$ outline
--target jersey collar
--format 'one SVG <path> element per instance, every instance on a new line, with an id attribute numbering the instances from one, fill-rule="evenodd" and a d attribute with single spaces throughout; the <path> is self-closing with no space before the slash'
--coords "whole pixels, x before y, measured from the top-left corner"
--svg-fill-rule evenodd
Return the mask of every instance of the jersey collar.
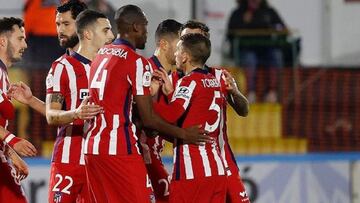
<path id="1" fill-rule="evenodd" d="M 90 64 L 91 62 L 90 60 L 76 52 L 72 52 L 71 55 L 73 57 L 79 61 L 84 64 Z"/>
<path id="2" fill-rule="evenodd" d="M 0 68 L 4 70 L 6 73 L 7 71 L 7 67 L 6 66 L 0 58 Z"/>
<path id="3" fill-rule="evenodd" d="M 159 68 L 163 68 L 163 67 L 160 62 L 158 58 L 156 58 L 158 57 L 154 55 L 150 58 L 152 59 L 154 63 L 157 67 L 157 68 L 161 69 Z"/>
<path id="4" fill-rule="evenodd" d="M 209 73 L 208 68 L 205 64 L 204 67 L 200 68 L 197 68 L 192 71 L 193 72 L 195 72 L 203 74 L 208 74 Z"/>
<path id="5" fill-rule="evenodd" d="M 129 47 L 135 51 L 136 49 L 130 42 L 124 39 L 118 38 L 117 39 L 116 38 L 112 44 L 117 45 L 125 45 Z"/>

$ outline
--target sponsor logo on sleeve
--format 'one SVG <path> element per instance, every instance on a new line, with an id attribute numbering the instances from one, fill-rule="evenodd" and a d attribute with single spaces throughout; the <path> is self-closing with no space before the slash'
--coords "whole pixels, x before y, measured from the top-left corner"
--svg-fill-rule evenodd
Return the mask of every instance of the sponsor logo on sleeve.
<path id="1" fill-rule="evenodd" d="M 184 86 L 180 86 L 176 92 L 174 98 L 176 98 L 189 99 L 191 95 L 190 96 L 191 92 L 190 90 L 189 87 Z"/>

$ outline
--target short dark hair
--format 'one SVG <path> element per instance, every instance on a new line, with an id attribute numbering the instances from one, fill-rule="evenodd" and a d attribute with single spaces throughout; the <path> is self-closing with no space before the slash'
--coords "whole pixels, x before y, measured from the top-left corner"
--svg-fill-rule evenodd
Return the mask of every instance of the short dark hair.
<path id="1" fill-rule="evenodd" d="M 195 29 L 199 29 L 205 33 L 206 37 L 210 38 L 210 32 L 209 34 L 210 29 L 209 28 L 206 24 L 199 21 L 194 20 L 190 20 L 183 24 L 183 26 L 181 28 L 181 32 L 186 28 Z"/>
<path id="2" fill-rule="evenodd" d="M 192 33 L 181 36 L 180 39 L 182 41 L 182 45 L 187 52 L 191 55 L 192 61 L 199 64 L 204 65 L 209 57 L 210 57 L 211 51 L 211 43 L 209 39 L 205 36 L 199 33 Z"/>
<path id="3" fill-rule="evenodd" d="M 60 13 L 64 13 L 68 11 L 71 11 L 72 18 L 74 19 L 83 11 L 87 9 L 87 5 L 85 3 L 78 0 L 69 0 L 69 1 L 63 4 L 58 7 L 57 8 L 57 12 Z"/>
<path id="4" fill-rule="evenodd" d="M 129 4 L 121 7 L 116 11 L 115 16 L 114 18 L 117 26 L 117 29 L 119 33 L 125 33 L 129 31 L 129 26 L 140 21 L 138 20 L 144 16 L 143 12 L 139 6 Z"/>
<path id="5" fill-rule="evenodd" d="M 12 32 L 13 30 L 13 26 L 16 25 L 20 27 L 18 28 L 24 27 L 24 23 L 22 19 L 13 17 L 2 17 L 4 18 L 0 18 L 0 35 L 5 33 L 8 32 Z"/>
<path id="6" fill-rule="evenodd" d="M 95 22 L 96 24 L 97 19 L 102 18 L 108 19 L 107 18 L 104 14 L 93 10 L 86 10 L 82 12 L 76 17 L 76 29 L 77 33 L 82 40 L 83 36 L 83 32 L 86 27 L 94 24 Z"/>
<path id="7" fill-rule="evenodd" d="M 162 21 L 158 26 L 155 33 L 155 40 L 156 44 L 158 44 L 161 38 L 165 37 L 166 36 L 172 36 L 179 37 L 179 32 L 181 28 L 182 24 L 175 20 L 171 19 L 167 19 L 167 20 Z"/>

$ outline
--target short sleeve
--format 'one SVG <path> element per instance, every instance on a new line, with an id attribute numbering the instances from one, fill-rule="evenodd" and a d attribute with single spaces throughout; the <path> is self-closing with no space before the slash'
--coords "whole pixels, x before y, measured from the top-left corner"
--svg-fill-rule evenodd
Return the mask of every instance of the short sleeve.
<path id="1" fill-rule="evenodd" d="M 150 95 L 150 88 L 152 73 L 152 68 L 149 62 L 145 59 L 141 57 L 137 58 L 139 59 L 136 59 L 135 63 L 130 64 L 130 72 L 129 76 L 132 87 L 132 91 L 134 96 L 139 95 L 139 96 L 144 95 Z"/>
<path id="2" fill-rule="evenodd" d="M 67 74 L 65 65 L 59 62 L 54 62 L 46 78 L 46 90 L 47 94 L 56 93 L 60 93 L 63 95 L 67 94 L 66 93 L 67 88 L 68 90 L 69 79 Z"/>

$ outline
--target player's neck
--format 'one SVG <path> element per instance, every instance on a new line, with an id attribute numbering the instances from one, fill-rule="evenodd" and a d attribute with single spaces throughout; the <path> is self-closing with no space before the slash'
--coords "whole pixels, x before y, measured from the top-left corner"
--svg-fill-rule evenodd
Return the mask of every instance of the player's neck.
<path id="1" fill-rule="evenodd" d="M 115 39 L 120 39 L 128 41 L 133 47 L 136 47 L 136 44 L 134 38 L 129 35 L 130 34 L 124 33 L 122 34 L 117 34 L 117 38 Z"/>
<path id="2" fill-rule="evenodd" d="M 185 70 L 185 75 L 189 74 L 189 73 L 198 68 L 202 68 L 202 66 L 198 64 L 196 64 L 188 63 L 187 65 L 186 63 Z"/>
<path id="3" fill-rule="evenodd" d="M 173 65 L 169 64 L 165 56 L 166 55 L 162 53 L 160 49 L 156 49 L 154 53 L 154 54 L 158 59 L 160 62 L 162 66 L 167 72 L 171 70 L 172 66 Z"/>
<path id="4" fill-rule="evenodd" d="M 8 58 L 6 55 L 6 53 L 0 53 L 0 60 L 4 63 L 7 68 L 11 66 L 12 64 L 12 63 Z"/>
<path id="5" fill-rule="evenodd" d="M 98 50 L 98 49 L 92 46 L 85 43 L 79 43 L 79 48 L 77 49 L 77 53 L 78 53 L 91 61 L 93 60 Z"/>

